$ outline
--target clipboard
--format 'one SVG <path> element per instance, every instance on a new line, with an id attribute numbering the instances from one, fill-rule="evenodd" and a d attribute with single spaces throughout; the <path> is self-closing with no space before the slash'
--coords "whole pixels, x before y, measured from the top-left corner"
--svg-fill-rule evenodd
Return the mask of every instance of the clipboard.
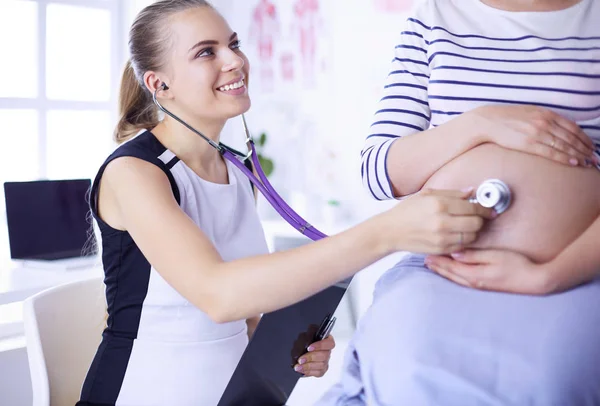
<path id="1" fill-rule="evenodd" d="M 350 278 L 328 288 L 300 302 L 282 309 L 263 315 L 217 406 L 284 406 L 297 383 L 303 375 L 293 370 L 299 357 L 306 353 L 307 347 L 313 342 L 319 330 L 324 334 L 331 329 L 333 323 L 331 319 L 344 295 L 352 278 Z"/>

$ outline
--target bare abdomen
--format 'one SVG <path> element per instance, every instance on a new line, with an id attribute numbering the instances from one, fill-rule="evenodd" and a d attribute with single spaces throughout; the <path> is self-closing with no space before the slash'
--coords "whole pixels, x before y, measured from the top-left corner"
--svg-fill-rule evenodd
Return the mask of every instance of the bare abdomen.
<path id="1" fill-rule="evenodd" d="M 600 171 L 594 168 L 568 167 L 537 156 L 509 150 L 493 144 L 483 144 L 461 155 L 438 170 L 426 183 L 423 187 L 438 189 L 460 189 L 471 186 L 476 187 L 486 179 L 495 178 L 502 180 L 511 188 L 513 201 L 510 208 L 495 220 L 488 223 L 472 247 L 477 248 L 510 249 L 524 254 L 538 262 L 544 262 L 553 258 L 592 224 L 600 212 Z"/>

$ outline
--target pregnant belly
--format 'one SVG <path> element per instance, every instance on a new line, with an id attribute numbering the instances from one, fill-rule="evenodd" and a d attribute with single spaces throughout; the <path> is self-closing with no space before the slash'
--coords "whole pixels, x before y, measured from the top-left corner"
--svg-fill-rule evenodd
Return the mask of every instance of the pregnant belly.
<path id="1" fill-rule="evenodd" d="M 568 167 L 537 156 L 505 149 L 493 144 L 484 144 L 464 153 L 441 168 L 427 181 L 424 187 L 438 189 L 460 189 L 471 186 L 476 187 L 486 179 L 495 178 L 502 180 L 511 188 L 513 201 L 510 208 L 496 219 L 487 223 L 471 248 L 512 250 L 526 255 L 536 262 L 545 262 L 553 258 L 588 228 L 600 213 L 600 171 L 594 168 Z"/>

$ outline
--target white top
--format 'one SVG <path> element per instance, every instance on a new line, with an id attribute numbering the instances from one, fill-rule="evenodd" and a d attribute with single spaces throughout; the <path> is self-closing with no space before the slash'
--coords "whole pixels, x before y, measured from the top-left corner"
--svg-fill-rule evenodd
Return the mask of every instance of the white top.
<path id="1" fill-rule="evenodd" d="M 111 228 L 100 220 L 98 222 L 102 233 L 104 264 L 107 287 L 107 300 L 111 317 L 101 345 L 86 380 L 82 394 L 82 401 L 95 402 L 113 402 L 117 405 L 139 406 L 162 405 L 195 406 L 213 406 L 217 404 L 247 344 L 247 329 L 245 320 L 219 324 L 215 323 L 203 312 L 194 306 L 169 285 L 148 262 L 129 235 Z M 239 169 L 227 161 L 229 184 L 216 184 L 203 180 L 166 148 L 148 131 L 119 146 L 103 166 L 92 190 L 92 198 L 95 199 L 98 180 L 108 162 L 120 156 L 133 156 L 155 163 L 170 177 L 171 185 L 178 191 L 180 207 L 213 243 L 223 260 L 228 261 L 269 252 L 255 205 L 255 200 L 249 181 Z"/>
<path id="2" fill-rule="evenodd" d="M 245 320 L 219 324 L 214 323 L 205 313 L 192 305 L 176 291 L 152 267 L 148 291 L 142 311 L 138 335 L 117 404 L 130 405 L 166 405 L 213 406 L 217 404 L 247 344 L 247 329 Z M 248 180 L 240 170 L 227 161 L 229 184 L 216 184 L 203 180 L 180 160 L 171 169 L 180 192 L 182 210 L 194 221 L 213 243 L 223 260 L 228 261 L 269 252 L 255 207 L 255 200 Z M 168 150 L 159 158 L 166 164 L 176 156 Z M 156 384 L 149 385 L 148 379 Z"/>

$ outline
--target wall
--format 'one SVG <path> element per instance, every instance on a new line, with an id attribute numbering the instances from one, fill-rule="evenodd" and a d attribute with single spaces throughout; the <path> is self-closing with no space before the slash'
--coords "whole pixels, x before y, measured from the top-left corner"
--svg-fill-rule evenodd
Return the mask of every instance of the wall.
<path id="1" fill-rule="evenodd" d="M 360 181 L 360 152 L 393 55 L 393 50 L 411 6 L 410 0 L 252 0 L 235 3 L 235 7 L 225 4 L 221 8 L 233 29 L 240 34 L 244 51 L 251 61 L 251 83 L 250 90 L 253 106 L 247 117 L 249 125 L 256 135 L 265 130 L 270 136 L 266 151 L 275 161 L 275 171 L 272 178 L 274 185 L 316 224 L 327 221 L 321 209 L 329 199 L 341 200 L 349 222 L 359 220 L 389 207 L 392 203 L 377 203 L 365 194 Z M 313 24 L 316 40 L 313 62 L 304 66 L 301 42 L 301 28 Z M 224 139 L 242 138 L 240 123 L 235 121 L 226 128 Z M 316 4 L 319 9 L 310 18 L 306 18 L 309 3 Z M 272 39 L 272 52 L 265 46 L 261 52 L 258 44 L 261 37 L 266 44 Z M 269 14 L 266 4 L 271 4 L 273 13 Z"/>

